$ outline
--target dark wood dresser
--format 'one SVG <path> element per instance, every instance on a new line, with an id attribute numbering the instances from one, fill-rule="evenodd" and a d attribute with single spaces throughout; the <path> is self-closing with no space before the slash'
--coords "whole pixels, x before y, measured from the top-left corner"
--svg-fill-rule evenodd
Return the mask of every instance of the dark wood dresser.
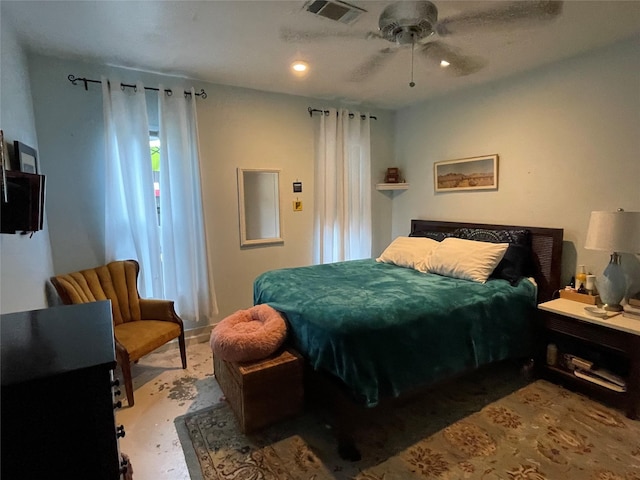
<path id="1" fill-rule="evenodd" d="M 125 435 L 122 427 L 116 427 L 114 414 L 113 371 L 116 365 L 110 300 L 92 303 L 54 307 L 45 309 L 0 315 L 1 372 L 1 476 L 3 480 L 58 478 L 72 479 L 113 480 L 120 478 L 122 469 L 117 437 Z"/>

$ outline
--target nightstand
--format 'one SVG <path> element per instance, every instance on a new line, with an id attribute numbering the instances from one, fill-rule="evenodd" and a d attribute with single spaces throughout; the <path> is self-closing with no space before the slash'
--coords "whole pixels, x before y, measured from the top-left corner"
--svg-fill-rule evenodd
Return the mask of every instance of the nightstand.
<path id="1" fill-rule="evenodd" d="M 578 390 L 624 410 L 629 418 L 637 419 L 640 405 L 640 321 L 624 317 L 620 314 L 606 318 L 601 318 L 588 314 L 585 310 L 586 304 L 562 298 L 546 302 L 538 305 L 538 335 L 536 351 L 536 364 L 539 375 L 550 380 L 561 383 L 572 389 Z M 564 361 L 567 355 L 574 355 L 595 363 L 594 367 L 602 366 L 623 377 L 626 383 L 626 391 L 620 392 L 578 377 L 571 368 L 567 368 Z M 558 350 L 556 365 L 549 365 L 546 360 L 547 345 L 555 344 Z"/>

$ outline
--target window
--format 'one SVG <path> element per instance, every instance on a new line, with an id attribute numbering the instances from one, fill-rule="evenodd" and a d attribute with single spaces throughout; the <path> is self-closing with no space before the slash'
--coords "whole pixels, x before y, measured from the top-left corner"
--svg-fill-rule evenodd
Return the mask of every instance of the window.
<path id="1" fill-rule="evenodd" d="M 149 137 L 149 142 L 152 166 L 154 193 L 156 206 L 158 225 L 160 225 L 160 141 L 157 132 L 150 132 Z"/>

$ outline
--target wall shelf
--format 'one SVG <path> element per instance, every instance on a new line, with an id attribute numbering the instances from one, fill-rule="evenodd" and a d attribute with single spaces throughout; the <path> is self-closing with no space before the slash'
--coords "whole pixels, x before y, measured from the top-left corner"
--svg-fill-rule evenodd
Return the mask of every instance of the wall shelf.
<path id="1" fill-rule="evenodd" d="M 376 190 L 405 190 L 409 188 L 409 183 L 380 183 L 376 184 Z"/>

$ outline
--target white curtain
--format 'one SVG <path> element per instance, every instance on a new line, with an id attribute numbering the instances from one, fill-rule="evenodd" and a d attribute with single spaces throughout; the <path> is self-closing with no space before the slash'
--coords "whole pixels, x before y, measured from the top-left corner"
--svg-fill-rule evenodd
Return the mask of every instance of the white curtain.
<path id="1" fill-rule="evenodd" d="M 160 149 L 160 211 L 162 258 L 164 285 L 164 298 L 173 299 L 181 316 L 192 321 L 198 321 L 201 314 L 211 316 L 218 311 L 212 282 L 209 278 L 202 203 L 195 92 L 191 89 L 191 95 L 182 95 L 182 88 L 172 88 L 173 95 L 158 94 L 158 106 Z M 164 92 L 164 87 L 160 85 L 160 92 Z"/>
<path id="2" fill-rule="evenodd" d="M 370 148 L 370 122 L 369 115 L 345 110 L 328 109 L 328 114 L 321 115 L 316 136 L 314 223 L 314 250 L 313 259 L 316 264 L 365 258 L 371 258 L 371 193 Z"/>
<path id="3" fill-rule="evenodd" d="M 144 85 L 139 82 L 134 89 L 120 89 L 120 81 L 114 79 L 110 81 L 103 77 L 102 84 L 106 150 L 105 237 L 105 256 L 107 261 L 133 259 L 138 261 L 141 267 L 138 286 L 141 297 L 162 297 L 162 277 L 159 235 L 156 208 L 153 192 L 153 180 L 149 141 L 149 130 Z"/>
<path id="4" fill-rule="evenodd" d="M 144 85 L 138 82 L 135 89 L 120 89 L 120 82 L 114 79 L 110 81 L 103 77 L 102 82 L 106 145 L 106 184 L 105 239 L 106 261 L 134 258 L 140 265 L 138 288 L 141 296 L 147 298 L 162 298 L 174 300 L 177 313 L 185 320 L 198 321 L 203 316 L 211 316 L 218 311 L 209 273 L 203 216 L 195 103 L 195 92 L 185 96 L 182 88 L 173 88 L 173 95 L 168 96 L 160 85 L 158 95 L 158 105 L 160 152 L 160 225 L 155 201 L 151 155 L 149 141 L 149 127 Z"/>

